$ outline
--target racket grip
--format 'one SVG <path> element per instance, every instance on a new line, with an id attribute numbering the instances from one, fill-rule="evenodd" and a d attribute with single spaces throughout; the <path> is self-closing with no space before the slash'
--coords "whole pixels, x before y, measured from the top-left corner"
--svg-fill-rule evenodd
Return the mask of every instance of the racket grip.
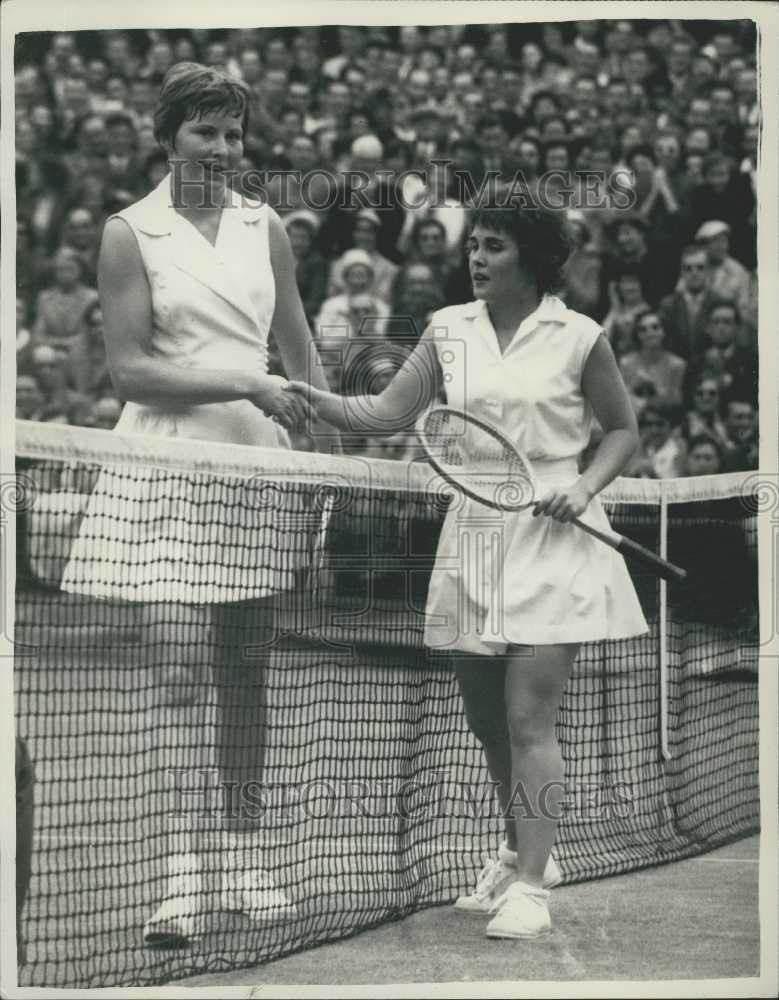
<path id="1" fill-rule="evenodd" d="M 686 570 L 660 557 L 643 546 L 622 535 L 616 549 L 623 555 L 645 565 L 661 578 L 671 582 L 680 582 L 685 580 L 687 576 Z"/>
<path id="2" fill-rule="evenodd" d="M 573 522 L 588 533 L 606 543 L 626 557 L 641 563 L 660 577 L 671 582 L 680 582 L 686 579 L 687 573 L 684 569 L 660 557 L 650 550 L 630 539 L 616 532 L 605 533 L 578 519 Z"/>

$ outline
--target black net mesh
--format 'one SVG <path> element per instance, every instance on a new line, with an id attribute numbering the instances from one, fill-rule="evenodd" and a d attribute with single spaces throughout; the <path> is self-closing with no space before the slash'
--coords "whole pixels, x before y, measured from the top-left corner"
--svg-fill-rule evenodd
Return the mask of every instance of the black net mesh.
<path id="1" fill-rule="evenodd" d="M 427 581 L 446 504 L 426 483 L 424 467 L 219 446 L 134 440 L 100 432 L 19 424 L 15 694 L 18 731 L 34 761 L 36 813 L 31 886 L 20 929 L 28 943 L 20 983 L 63 987 L 157 984 L 192 974 L 252 965 L 451 900 L 473 886 L 474 874 L 501 840 L 502 820 L 480 752 L 466 728 L 449 656 L 424 650 L 421 640 Z M 756 506 L 735 480 L 719 478 L 708 492 L 701 483 L 677 483 L 668 511 L 668 557 L 690 570 L 686 584 L 668 586 L 666 652 L 661 658 L 660 584 L 631 567 L 650 629 L 646 638 L 584 645 L 558 719 L 566 772 L 566 803 L 555 851 L 565 881 L 585 880 L 682 857 L 756 830 L 759 817 L 758 771 Z M 660 548 L 659 484 L 621 481 L 610 492 L 607 505 L 614 527 L 652 549 Z M 166 897 L 186 901 L 192 932 L 187 948 L 147 948 L 143 929 Z M 661 753 L 661 682 L 666 677 L 668 755 Z"/>

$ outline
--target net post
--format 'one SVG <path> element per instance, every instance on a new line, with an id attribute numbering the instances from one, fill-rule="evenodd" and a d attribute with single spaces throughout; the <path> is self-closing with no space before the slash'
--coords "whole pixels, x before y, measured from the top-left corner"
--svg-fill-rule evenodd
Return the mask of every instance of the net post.
<path id="1" fill-rule="evenodd" d="M 659 650 L 660 718 L 660 751 L 663 762 L 672 758 L 669 742 L 668 711 L 668 690 L 669 686 L 668 651 L 667 581 L 660 577 L 659 582 L 659 634 L 660 646 Z M 659 545 L 661 558 L 667 559 L 667 518 L 668 504 L 664 481 L 660 479 L 660 534 Z"/>

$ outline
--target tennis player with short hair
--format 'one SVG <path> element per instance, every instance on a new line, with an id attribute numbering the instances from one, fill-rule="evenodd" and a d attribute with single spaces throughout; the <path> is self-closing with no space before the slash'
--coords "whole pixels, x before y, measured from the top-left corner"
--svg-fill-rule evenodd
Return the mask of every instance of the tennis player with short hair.
<path id="1" fill-rule="evenodd" d="M 581 642 L 641 635 L 648 629 L 622 556 L 569 523 L 578 516 L 605 530 L 609 525 L 597 494 L 617 476 L 639 444 L 635 415 L 608 341 L 597 323 L 571 310 L 555 295 L 570 248 L 562 214 L 538 207 L 504 205 L 478 208 L 466 246 L 475 301 L 436 312 L 416 349 L 387 388 L 377 396 L 342 397 L 293 382 L 289 390 L 312 402 L 320 419 L 348 430 L 393 433 L 423 411 L 442 386 L 450 403 L 498 426 L 524 451 L 534 467 L 541 494 L 532 512 L 501 513 L 502 550 L 475 573 L 463 556 L 472 514 L 476 525 L 484 524 L 485 508 L 466 498 L 450 507 L 442 532 L 428 594 L 425 642 L 430 648 L 456 650 L 456 670 L 468 724 L 482 747 L 506 817 L 505 841 L 479 877 L 473 892 L 454 903 L 457 910 L 490 915 L 488 937 L 531 938 L 549 931 L 548 890 L 561 879 L 551 853 L 564 796 L 562 759 L 555 732 L 558 709 Z M 580 473 L 578 461 L 589 439 L 594 414 L 605 431 L 588 469 Z M 534 805 L 527 815 L 510 816 L 513 793 L 521 788 L 520 800 Z"/>
<path id="2" fill-rule="evenodd" d="M 249 111 L 249 90 L 243 82 L 207 66 L 187 62 L 175 64 L 164 78 L 155 117 L 155 134 L 168 156 L 170 171 L 148 195 L 106 221 L 99 255 L 99 287 L 110 370 L 119 396 L 126 401 L 115 432 L 273 447 L 290 447 L 284 428 L 300 427 L 310 408 L 304 399 L 284 390 L 287 380 L 267 373 L 268 335 L 272 328 L 289 375 L 326 382 L 307 366 L 311 336 L 295 281 L 295 262 L 283 224 L 268 204 L 246 202 L 233 192 L 231 179 L 240 165 Z M 178 641 L 191 657 L 201 644 L 190 628 L 201 613 L 210 614 L 212 675 L 218 702 L 217 762 L 223 787 L 263 781 L 264 654 L 258 652 L 273 637 L 273 596 L 292 584 L 282 552 L 273 566 L 258 566 L 256 537 L 270 528 L 267 511 L 247 514 L 245 503 L 203 494 L 203 484 L 141 467 L 135 483 L 113 482 L 108 468 L 101 473 L 64 575 L 62 588 L 99 597 L 143 602 L 158 619 L 145 642 L 150 667 L 158 669 Z M 172 845 L 164 901 L 144 927 L 147 945 L 182 946 L 204 929 L 203 915 L 214 907 L 238 910 L 260 923 L 282 919 L 296 912 L 293 903 L 265 868 L 266 852 L 257 831 L 223 830 L 217 853 L 221 890 L 209 892 L 202 842 L 186 828 Z M 214 565 L 211 552 L 237 553 L 231 565 Z M 185 730 L 193 725 L 194 709 L 181 709 L 178 718 Z M 161 770 L 168 771 L 175 747 L 168 746 Z"/>

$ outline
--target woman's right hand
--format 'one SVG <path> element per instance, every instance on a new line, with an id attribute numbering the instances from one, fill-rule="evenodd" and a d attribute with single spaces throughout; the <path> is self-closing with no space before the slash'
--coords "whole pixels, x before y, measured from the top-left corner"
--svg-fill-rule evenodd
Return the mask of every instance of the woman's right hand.
<path id="1" fill-rule="evenodd" d="M 290 395 L 298 399 L 305 401 L 313 410 L 316 413 L 318 406 L 328 394 L 317 388 L 309 383 L 301 381 L 289 381 L 286 385 L 285 391 Z"/>
<path id="2" fill-rule="evenodd" d="M 316 418 L 313 409 L 309 402 L 303 395 L 287 391 L 288 381 L 280 376 L 269 375 L 263 376 L 261 384 L 254 392 L 250 393 L 248 397 L 251 402 L 273 420 L 288 430 L 293 429 L 304 429 L 309 421 Z"/>

